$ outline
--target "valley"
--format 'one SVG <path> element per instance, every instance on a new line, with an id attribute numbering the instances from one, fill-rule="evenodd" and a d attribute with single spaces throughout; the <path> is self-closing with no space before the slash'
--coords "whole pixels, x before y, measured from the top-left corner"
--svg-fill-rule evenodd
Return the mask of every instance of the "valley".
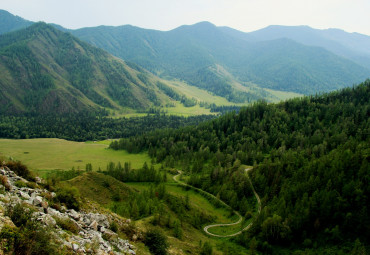
<path id="1" fill-rule="evenodd" d="M 370 36 L 336 29 L 316 29 L 306 26 L 270 26 L 248 33 L 204 21 L 163 31 L 129 25 L 115 26 L 96 26 L 68 29 L 58 24 L 29 21 L 0 9 L 0 254 L 111 254 L 198 255 L 287 254 L 366 254 L 370 252 L 370 186 L 370 52 L 368 48 Z"/>
<path id="2" fill-rule="evenodd" d="M 144 153 L 134 155 L 123 151 L 114 151 L 108 148 L 111 141 L 89 142 L 75 142 L 58 139 L 49 139 L 32 139 L 20 140 L 0 139 L 0 157 L 11 157 L 15 160 L 19 160 L 28 166 L 31 170 L 36 171 L 43 176 L 45 173 L 56 170 L 69 170 L 73 168 L 77 170 L 85 170 L 88 163 L 92 164 L 94 170 L 96 171 L 100 168 L 104 170 L 109 162 L 131 162 L 133 168 L 140 168 L 146 162 L 150 162 L 150 157 Z"/>

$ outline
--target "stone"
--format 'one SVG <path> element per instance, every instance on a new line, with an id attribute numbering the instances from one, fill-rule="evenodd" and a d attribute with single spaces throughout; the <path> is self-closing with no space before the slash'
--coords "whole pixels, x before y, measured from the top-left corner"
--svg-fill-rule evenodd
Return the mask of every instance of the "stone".
<path id="1" fill-rule="evenodd" d="M 104 233 L 103 231 L 103 238 L 106 240 L 110 240 L 108 241 L 114 240 L 118 238 L 118 234 L 108 229 L 105 229 Z"/>
<path id="2" fill-rule="evenodd" d="M 73 209 L 71 209 L 68 214 L 70 216 L 74 219 L 78 221 L 81 217 L 81 215 Z"/>
<path id="3" fill-rule="evenodd" d="M 36 206 L 40 206 L 43 200 L 41 196 L 37 196 L 33 199 L 32 204 Z"/>
<path id="4" fill-rule="evenodd" d="M 29 200 L 31 198 L 27 193 L 20 191 L 19 192 L 21 197 L 27 200 Z"/>
<path id="5" fill-rule="evenodd" d="M 15 226 L 11 219 L 7 216 L 0 216 L 0 232 L 1 230 L 4 226 L 16 227 Z"/>
<path id="6" fill-rule="evenodd" d="M 39 184 L 43 183 L 43 181 L 40 177 L 36 176 L 38 177 L 35 177 L 35 181 L 38 185 Z"/>
<path id="7" fill-rule="evenodd" d="M 39 219 L 41 219 L 41 223 L 42 222 L 46 225 L 51 227 L 55 227 L 56 226 L 56 222 L 54 218 L 50 215 L 48 214 L 44 214 L 46 215 L 42 215 Z"/>
<path id="8" fill-rule="evenodd" d="M 48 208 L 48 202 L 46 201 L 42 201 L 41 203 L 41 207 L 45 209 Z"/>
<path id="9" fill-rule="evenodd" d="M 89 225 L 89 229 L 90 228 L 96 231 L 98 230 L 98 224 L 95 220 Z"/>
<path id="10" fill-rule="evenodd" d="M 15 226 L 10 218 L 4 216 L 4 208 L 8 206 L 13 206 L 18 203 L 28 203 L 37 206 L 32 216 L 43 225 L 51 228 L 56 239 L 61 244 L 61 248 L 66 247 L 73 250 L 72 254 L 91 254 L 88 252 L 97 252 L 94 254 L 110 254 L 114 255 L 129 254 L 136 254 L 133 247 L 127 240 L 123 240 L 118 237 L 118 234 L 109 229 L 109 222 L 114 221 L 114 216 L 107 214 L 78 212 L 74 210 L 68 210 L 64 207 L 55 209 L 49 206 L 45 198 L 55 197 L 55 193 L 52 193 L 44 189 L 23 187 L 19 188 L 13 185 L 16 180 L 23 180 L 23 178 L 18 177 L 14 172 L 0 169 L 0 173 L 3 173 L 2 183 L 6 180 L 11 187 L 13 191 L 6 191 L 5 194 L 0 194 L 0 230 L 5 225 Z M 64 230 L 56 225 L 56 217 L 62 219 L 71 221 L 78 226 L 78 234 L 74 234 Z M 122 252 L 113 251 L 113 247 L 119 248 Z M 85 247 L 93 247 L 93 249 L 85 250 Z M 41 179 L 36 182 L 43 181 Z"/>
<path id="11" fill-rule="evenodd" d="M 49 209 L 48 207 L 48 214 L 50 214 L 50 215 L 59 217 L 61 214 L 60 212 L 55 209 L 50 207 Z"/>
<path id="12" fill-rule="evenodd" d="M 73 242 L 72 247 L 73 251 L 77 251 L 79 249 L 79 245 L 78 245 L 74 243 Z"/>

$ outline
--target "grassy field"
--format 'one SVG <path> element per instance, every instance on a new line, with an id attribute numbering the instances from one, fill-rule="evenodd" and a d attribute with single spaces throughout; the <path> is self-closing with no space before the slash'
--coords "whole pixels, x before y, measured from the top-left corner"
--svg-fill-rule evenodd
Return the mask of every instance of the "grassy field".
<path id="1" fill-rule="evenodd" d="M 75 142 L 58 139 L 24 139 L 20 140 L 0 139 L 0 156 L 11 157 L 16 160 L 20 160 L 32 170 L 41 172 L 57 169 L 71 169 L 72 167 L 84 169 L 87 163 L 91 163 L 93 167 L 93 170 L 98 170 L 98 168 L 105 169 L 107 164 L 111 161 L 117 163 L 119 160 L 121 163 L 130 162 L 133 168 L 139 168 L 146 162 L 150 163 L 150 159 L 148 155 L 144 153 L 138 154 L 130 154 L 125 151 L 115 151 L 108 148 L 110 141 L 92 142 Z"/>

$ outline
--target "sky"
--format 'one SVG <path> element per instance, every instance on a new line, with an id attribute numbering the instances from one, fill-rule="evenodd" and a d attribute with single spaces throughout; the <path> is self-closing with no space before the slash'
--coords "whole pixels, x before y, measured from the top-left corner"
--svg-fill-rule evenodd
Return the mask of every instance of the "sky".
<path id="1" fill-rule="evenodd" d="M 334 28 L 342 29 L 348 32 L 355 32 L 370 35 L 370 0 L 0 0 L 0 8 L 8 11 L 13 14 L 32 21 L 44 21 L 48 23 L 55 23 L 71 29 L 104 25 L 116 26 L 129 24 L 140 27 L 166 31 L 187 24 L 194 24 L 201 21 L 208 21 L 218 26 L 228 26 L 246 32 L 254 31 L 270 25 L 287 25 L 291 26 L 306 25 L 319 29 Z"/>

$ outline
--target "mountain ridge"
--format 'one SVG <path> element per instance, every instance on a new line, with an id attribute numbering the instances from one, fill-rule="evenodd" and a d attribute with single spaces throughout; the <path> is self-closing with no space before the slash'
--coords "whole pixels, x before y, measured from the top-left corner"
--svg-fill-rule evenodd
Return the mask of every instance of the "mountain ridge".
<path id="1" fill-rule="evenodd" d="M 55 112 L 63 113 L 68 112 L 91 111 L 101 110 L 105 107 L 116 109 L 124 107 L 139 109 L 146 109 L 164 100 L 169 101 L 168 97 L 155 86 L 150 79 L 155 76 L 143 70 L 138 71 L 120 59 L 114 57 L 103 50 L 93 47 L 67 33 L 62 32 L 44 23 L 37 23 L 24 30 L 20 30 L 0 36 L 0 69 L 4 75 L 0 82 L 3 103 L 0 112 L 27 112 L 31 111 L 48 113 Z"/>
<path id="2" fill-rule="evenodd" d="M 209 22 L 205 21 L 190 25 L 184 25 L 168 31 L 161 31 L 136 27 L 131 25 L 90 27 L 67 31 L 80 39 L 105 50 L 115 56 L 138 65 L 163 78 L 179 79 L 235 103 L 250 102 L 254 100 L 275 97 L 267 89 L 305 94 L 312 94 L 334 90 L 363 81 L 370 76 L 370 58 L 338 44 L 332 44 L 333 40 L 323 39 L 330 46 L 310 44 L 294 38 L 268 35 L 274 40 L 264 40 L 263 31 L 279 28 L 281 26 L 272 26 L 250 33 L 246 33 L 227 27 L 218 27 Z M 303 28 L 319 34 L 318 30 L 305 26 Z M 225 72 L 215 72 L 220 66 Z M 331 33 L 338 33 L 338 30 L 330 30 Z M 303 27 L 293 27 L 290 29 L 300 29 Z M 338 55 L 331 47 L 336 47 Z M 54 24 L 59 29 L 66 30 Z M 365 39 L 370 38 L 362 34 Z"/>

